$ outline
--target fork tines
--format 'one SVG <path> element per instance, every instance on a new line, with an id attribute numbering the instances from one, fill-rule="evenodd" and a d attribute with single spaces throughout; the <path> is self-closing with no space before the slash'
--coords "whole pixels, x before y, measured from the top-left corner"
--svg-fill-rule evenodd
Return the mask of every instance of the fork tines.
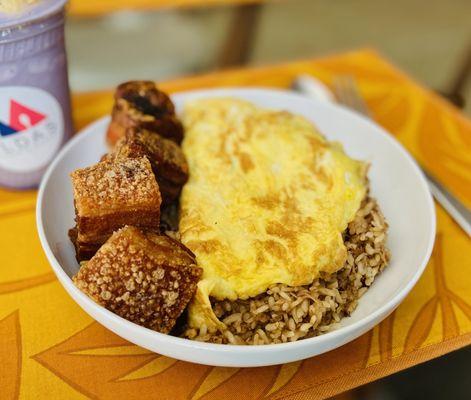
<path id="1" fill-rule="evenodd" d="M 354 110 L 368 117 L 371 116 L 367 106 L 361 95 L 359 90 L 358 85 L 354 77 L 346 75 L 342 75 L 333 78 L 333 89 L 338 102 L 344 105 L 349 108 Z"/>

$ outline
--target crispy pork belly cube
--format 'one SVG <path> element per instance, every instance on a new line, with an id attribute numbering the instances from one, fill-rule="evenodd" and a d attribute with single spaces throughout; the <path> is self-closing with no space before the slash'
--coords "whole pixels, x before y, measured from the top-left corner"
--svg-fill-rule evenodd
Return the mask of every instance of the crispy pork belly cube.
<path id="1" fill-rule="evenodd" d="M 124 157 L 139 157 L 146 156 L 150 162 L 158 183 L 163 200 L 163 204 L 169 204 L 179 196 L 182 186 L 188 181 L 188 166 L 184 155 L 180 147 L 172 141 L 161 137 L 146 130 L 140 130 L 136 128 L 131 128 L 126 133 L 126 137 L 118 142 L 113 153 L 117 158 Z"/>
<path id="2" fill-rule="evenodd" d="M 119 139 L 125 136 L 126 130 L 131 127 L 136 127 L 156 133 L 177 143 L 181 142 L 183 138 L 183 128 L 181 123 L 175 114 L 175 109 L 173 104 L 169 97 L 163 92 L 158 89 L 154 82 L 148 81 L 131 81 L 119 85 L 115 93 L 115 103 L 112 112 L 112 119 L 107 132 L 107 141 L 113 147 Z"/>
<path id="3" fill-rule="evenodd" d="M 202 273 L 202 269 L 196 266 L 195 256 L 183 245 L 167 236 L 142 231 L 134 227 L 124 227 L 112 235 L 91 260 L 83 264 L 73 279 L 76 286 L 99 304 L 127 320 L 162 333 L 169 333 L 193 296 Z"/>
<path id="4" fill-rule="evenodd" d="M 76 227 L 70 229 L 68 233 L 70 239 L 75 248 L 76 256 L 77 261 L 80 262 L 88 260 L 92 258 L 96 253 L 103 243 L 91 243 L 87 242 L 83 243 L 78 241 L 78 231 Z"/>
<path id="5" fill-rule="evenodd" d="M 87 168 L 76 170 L 71 174 L 73 187 L 76 214 L 77 240 L 80 244 L 89 244 L 104 243 L 114 231 L 126 225 L 131 225 L 151 229 L 159 230 L 161 197 L 158 185 L 149 161 L 145 156 L 138 158 L 131 158 L 106 160 Z"/>

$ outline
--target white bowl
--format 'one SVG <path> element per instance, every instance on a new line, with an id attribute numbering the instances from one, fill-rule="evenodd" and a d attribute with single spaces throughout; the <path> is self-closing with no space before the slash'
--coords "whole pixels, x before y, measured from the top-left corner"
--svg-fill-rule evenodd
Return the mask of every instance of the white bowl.
<path id="1" fill-rule="evenodd" d="M 360 300 L 358 307 L 351 316 L 342 320 L 337 329 L 320 336 L 291 343 L 256 346 L 239 346 L 202 343 L 158 333 L 129 322 L 98 305 L 73 285 L 71 278 L 80 267 L 75 259 L 73 246 L 68 239 L 67 232 L 74 224 L 74 214 L 72 190 L 69 173 L 76 169 L 96 163 L 107 150 L 105 143 L 105 133 L 109 118 L 100 119 L 85 129 L 65 146 L 46 172 L 39 191 L 37 206 L 37 223 L 40 240 L 49 261 L 59 280 L 70 295 L 90 316 L 118 335 L 138 345 L 158 353 L 178 359 L 197 363 L 220 366 L 254 367 L 285 363 L 307 358 L 329 351 L 355 339 L 376 325 L 393 311 L 410 291 L 421 275 L 431 254 L 435 235 L 435 213 L 434 204 L 423 175 L 409 154 L 394 138 L 373 122 L 339 106 L 317 101 L 288 92 L 264 89 L 220 89 L 180 93 L 171 97 L 180 112 L 185 101 L 196 98 L 229 96 L 243 98 L 263 107 L 286 110 L 302 115 L 312 121 L 331 140 L 340 141 L 350 156 L 371 162 L 369 174 L 372 195 L 376 197 L 390 225 L 388 244 L 392 254 L 390 265 L 377 278 L 372 286 Z"/>

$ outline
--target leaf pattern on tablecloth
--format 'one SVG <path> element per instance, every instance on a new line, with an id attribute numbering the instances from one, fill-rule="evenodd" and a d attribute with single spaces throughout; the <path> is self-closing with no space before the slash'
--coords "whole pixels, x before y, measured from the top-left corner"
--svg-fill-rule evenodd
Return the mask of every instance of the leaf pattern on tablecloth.
<path id="1" fill-rule="evenodd" d="M 34 211 L 35 206 L 36 202 L 36 191 L 20 191 L 1 189 L 0 187 L 0 217 L 4 215 L 10 214 L 18 210 L 22 211 L 27 210 Z"/>
<path id="2" fill-rule="evenodd" d="M 430 333 L 434 321 L 437 316 L 437 310 L 439 305 L 441 307 L 442 331 L 443 339 L 449 339 L 455 337 L 459 334 L 459 327 L 455 313 L 452 304 L 453 302 L 465 312 L 470 310 L 469 316 L 471 320 L 471 307 L 462 299 L 448 288 L 445 277 L 443 262 L 443 238 L 440 232 L 437 235 L 434 249 L 430 263 L 433 265 L 435 281 L 435 295 L 425 303 L 416 316 L 408 332 L 405 342 L 404 353 L 408 353 L 419 348 Z"/>
<path id="3" fill-rule="evenodd" d="M 52 282 L 56 280 L 56 278 L 53 272 L 49 272 L 44 274 L 33 277 L 15 281 L 5 282 L 0 283 L 0 295 L 14 292 L 29 289 L 34 287 Z"/>
<path id="4" fill-rule="evenodd" d="M 389 87 L 386 92 L 377 87 L 371 87 L 367 92 L 365 88 L 365 98 L 372 113 L 372 118 L 379 124 L 384 127 L 399 140 L 410 137 L 410 133 L 416 131 L 421 119 L 421 115 L 424 105 L 424 101 L 421 97 L 414 96 L 415 89 L 408 86 L 400 86 L 395 88 Z M 401 114 L 402 118 L 396 116 Z"/>
<path id="5" fill-rule="evenodd" d="M 80 392 L 88 396 L 103 399 L 114 399 L 120 396 L 130 399 L 153 399 L 154 393 L 159 392 L 159 399 L 167 399 L 171 400 L 183 398 L 200 399 L 220 399 L 221 391 L 234 393 L 233 399 L 255 399 L 268 392 L 277 378 L 280 366 L 257 369 L 217 368 L 178 361 L 146 351 L 111 333 L 97 323 L 92 324 L 64 341 L 45 350 L 33 357 L 38 362 Z M 184 373 L 185 379 L 180 379 Z"/>
<path id="6" fill-rule="evenodd" d="M 438 298 L 435 296 L 427 301 L 416 316 L 409 331 L 406 338 L 404 348 L 404 353 L 408 353 L 419 348 L 426 339 L 429 334 L 436 315 L 438 303 Z"/>
<path id="7" fill-rule="evenodd" d="M 469 130 L 468 122 L 460 119 L 452 118 L 448 110 L 440 112 L 440 107 L 437 101 L 433 102 L 431 100 L 425 110 L 421 120 L 422 125 L 421 129 L 428 134 L 421 135 L 417 138 L 420 149 L 419 153 L 421 160 L 434 175 L 440 180 L 446 183 L 448 188 L 452 190 L 469 207 L 471 207 L 471 137 Z"/>
<path id="8" fill-rule="evenodd" d="M 192 400 L 200 400 L 201 398 L 226 381 L 239 371 L 239 368 L 219 367 L 213 367 L 208 373 L 201 382 L 201 384 L 195 387 L 195 391 L 188 397 Z"/>
<path id="9" fill-rule="evenodd" d="M 334 369 L 341 375 L 347 374 L 353 371 L 366 367 L 369 356 L 373 331 L 371 330 L 350 343 L 339 348 L 312 358 L 304 360 L 297 372 L 287 384 L 283 386 L 282 390 L 279 390 L 268 397 L 270 400 L 281 399 L 288 393 L 295 392 L 301 388 L 312 387 L 322 384 L 332 378 L 331 370 Z"/>
<path id="10" fill-rule="evenodd" d="M 281 366 L 276 379 L 270 389 L 266 396 L 268 396 L 276 392 L 285 386 L 294 376 L 297 373 L 303 362 L 302 359 L 301 361 L 293 362 L 285 364 Z"/>
<path id="11" fill-rule="evenodd" d="M 280 366 L 268 366 L 270 367 L 256 368 L 244 368 L 238 369 L 236 373 L 202 397 L 201 400 L 219 400 L 223 398 L 225 400 L 240 400 L 242 399 L 253 400 L 261 398 L 270 390 L 271 386 L 275 380 L 280 369 Z"/>
<path id="12" fill-rule="evenodd" d="M 434 250 L 432 257 L 434 267 L 436 287 L 437 297 L 438 297 L 442 312 L 442 324 L 443 338 L 448 339 L 457 336 L 459 333 L 459 329 L 455 313 L 452 306 L 452 300 L 450 296 L 451 291 L 449 289 L 446 282 L 443 263 L 443 238 L 442 233 L 438 232 L 436 239 Z"/>
<path id="13" fill-rule="evenodd" d="M 171 360 L 168 366 L 168 358 L 142 349 L 113 334 L 97 323 L 93 323 L 74 335 L 34 356 L 33 358 L 78 391 L 92 398 L 107 399 L 125 398 L 129 400 L 153 399 L 158 392 L 160 400 L 173 400 L 187 397 L 212 367 Z M 161 360 L 167 368 L 162 368 L 155 363 L 155 374 L 147 372 L 143 377 L 131 379 L 126 378 L 129 374 L 133 374 L 155 360 Z M 184 370 L 184 380 L 181 374 Z"/>
<path id="14" fill-rule="evenodd" d="M 37 254 L 36 249 L 41 249 L 36 232 L 34 207 L 36 199 L 36 194 L 30 191 L 24 192 L 24 198 L 21 191 L 8 191 L 0 188 L 0 265 L 0 296 L 27 290 L 56 281 L 55 275 L 51 270 L 43 253 Z"/>
<path id="15" fill-rule="evenodd" d="M 131 399 L 151 399 L 154 392 L 158 390 L 162 399 L 172 399 L 189 398 L 193 400 L 219 400 L 223 394 L 226 400 L 255 399 L 265 396 L 275 399 L 279 390 L 287 386 L 297 373 L 301 373 L 304 384 L 314 384 L 318 380 L 324 379 L 322 366 L 326 363 L 322 358 L 345 362 L 348 368 L 356 369 L 366 365 L 371 339 L 371 332 L 356 340 L 352 350 L 348 345 L 332 352 L 338 355 L 333 358 L 323 355 L 317 357 L 315 363 L 303 369 L 303 365 L 310 360 L 285 365 L 262 368 L 217 368 L 178 361 L 152 353 L 133 345 L 108 331 L 96 322 L 87 327 L 64 341 L 32 357 L 38 362 L 78 391 L 88 396 L 103 399 L 112 399 L 119 395 Z M 183 373 L 185 377 L 184 383 L 180 380 Z M 169 392 L 163 391 L 164 386 Z"/>
<path id="16" fill-rule="evenodd" d="M 159 374 L 172 367 L 178 360 L 163 356 L 159 356 L 144 365 L 139 367 L 131 372 L 127 372 L 121 377 L 116 378 L 117 381 L 128 381 L 147 378 Z M 130 349 L 136 350 L 135 346 L 130 345 Z"/>
<path id="17" fill-rule="evenodd" d="M 22 354 L 21 328 L 19 318 L 19 311 L 17 310 L 0 320 L 0 337 L 2 341 L 0 348 L 0 398 L 3 400 L 13 400 L 19 397 L 21 376 Z"/>
<path id="18" fill-rule="evenodd" d="M 379 344 L 380 358 L 382 362 L 392 359 L 393 353 L 392 355 L 393 347 L 393 330 L 394 328 L 395 310 L 392 314 L 380 323 L 378 328 L 379 340 Z"/>
<path id="19" fill-rule="evenodd" d="M 462 311 L 467 317 L 471 322 L 471 306 L 465 302 L 465 301 L 455 294 L 451 292 L 450 291 L 449 295 L 452 300 Z"/>

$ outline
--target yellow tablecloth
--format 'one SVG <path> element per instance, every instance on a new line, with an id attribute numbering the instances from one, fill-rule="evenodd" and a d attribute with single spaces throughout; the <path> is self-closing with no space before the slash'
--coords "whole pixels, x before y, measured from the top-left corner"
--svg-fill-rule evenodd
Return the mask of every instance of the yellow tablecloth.
<path id="1" fill-rule="evenodd" d="M 362 337 L 336 350 L 314 358 L 281 366 L 252 369 L 215 368 L 178 361 L 151 353 L 129 343 L 106 330 L 84 313 L 69 297 L 56 280 L 40 248 L 34 221 L 35 192 L 0 192 L 0 398 L 78 399 L 87 397 L 103 399 L 225 399 L 314 399 L 330 396 L 435 357 L 471 343 L 471 241 L 441 208 L 437 206 L 438 220 L 437 240 L 432 258 L 421 280 L 393 315 Z M 255 69 L 237 70 L 167 82 L 161 85 L 166 91 L 177 91 L 203 87 L 249 85 L 286 87 L 298 73 L 310 73 L 329 84 L 334 74 L 351 74 L 356 77 L 375 119 L 397 137 L 412 153 L 471 207 L 471 123 L 454 108 L 397 70 L 372 51 L 360 51 L 321 59 Z M 81 127 L 109 111 L 112 101 L 111 92 L 75 95 L 74 107 L 77 126 Z"/>
<path id="2" fill-rule="evenodd" d="M 222 5 L 236 5 L 260 3 L 265 0 L 70 0 L 69 9 L 69 15 L 80 17 L 93 17 L 107 14 L 113 12 L 127 10 L 155 10 L 177 8 L 187 8 L 206 7 Z"/>

